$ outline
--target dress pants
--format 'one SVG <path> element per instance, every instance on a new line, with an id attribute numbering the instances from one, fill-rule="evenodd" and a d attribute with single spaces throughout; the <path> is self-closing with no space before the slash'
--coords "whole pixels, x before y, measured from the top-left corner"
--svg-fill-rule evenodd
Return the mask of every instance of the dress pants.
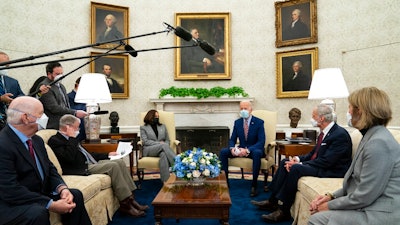
<path id="1" fill-rule="evenodd" d="M 277 200 L 283 201 L 282 210 L 287 213 L 290 211 L 290 208 L 294 202 L 297 190 L 298 184 L 298 180 L 303 176 L 317 176 L 317 169 L 308 165 L 299 164 L 295 164 L 291 166 L 290 172 L 287 172 L 286 168 L 284 167 L 285 163 L 289 159 L 283 159 L 280 163 L 278 169 L 271 182 L 268 189 L 272 191 L 270 199 L 271 202 L 277 202 Z"/>
<path id="2" fill-rule="evenodd" d="M 173 165 L 175 161 L 175 157 L 176 155 L 167 143 L 161 143 L 156 145 L 146 146 L 145 147 L 143 151 L 144 156 L 155 157 L 160 157 L 159 167 L 160 169 L 160 177 L 163 182 L 167 181 L 170 175 L 169 167 Z"/>
<path id="3" fill-rule="evenodd" d="M 37 204 L 33 204 L 29 205 L 20 206 L 16 207 L 16 211 L 20 211 L 23 212 L 13 220 L 5 223 L 7 225 L 50 225 L 49 216 L 49 211 L 43 205 Z M 65 225 L 90 225 L 92 224 L 88 215 L 85 207 L 82 193 L 77 189 L 69 189 L 74 197 L 74 202 L 76 203 L 76 207 L 72 211 L 71 213 L 62 214 L 61 217 L 62 223 Z M 59 199 L 59 195 L 53 197 L 54 202 Z M 0 221 L 1 224 L 6 221 Z"/>
<path id="4" fill-rule="evenodd" d="M 121 201 L 132 195 L 132 191 L 136 190 L 137 188 L 126 166 L 125 162 L 121 159 L 114 160 L 102 160 L 95 164 L 90 164 L 88 167 L 89 172 L 92 174 L 106 174 L 110 176 L 113 190 L 115 194 L 119 201 Z"/>
<path id="5" fill-rule="evenodd" d="M 253 162 L 252 165 L 252 174 L 253 176 L 252 187 L 257 187 L 257 182 L 261 165 L 261 158 L 265 157 L 265 153 L 263 149 L 253 149 L 247 157 L 247 158 L 251 158 Z M 227 159 L 237 157 L 232 155 L 230 148 L 225 148 L 220 151 L 220 159 L 222 166 L 222 168 L 225 172 L 228 181 L 228 161 L 229 160 Z"/>

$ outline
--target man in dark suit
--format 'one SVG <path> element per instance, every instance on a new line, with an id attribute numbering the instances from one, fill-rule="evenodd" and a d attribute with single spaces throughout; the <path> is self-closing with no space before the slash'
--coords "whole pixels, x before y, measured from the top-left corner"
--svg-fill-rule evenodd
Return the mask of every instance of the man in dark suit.
<path id="1" fill-rule="evenodd" d="M 311 35 L 308 27 L 301 19 L 301 10 L 299 9 L 295 9 L 292 11 L 291 18 L 292 18 L 291 22 L 282 32 L 282 39 L 283 41 L 288 40 L 303 38 L 310 37 Z"/>
<path id="2" fill-rule="evenodd" d="M 311 81 L 311 77 L 308 75 L 303 73 L 302 69 L 302 65 L 301 61 L 295 61 L 292 65 L 293 72 L 286 82 L 283 86 L 283 91 L 305 91 L 310 89 Z"/>
<path id="3" fill-rule="evenodd" d="M 90 225 L 91 222 L 85 208 L 82 193 L 76 189 L 69 189 L 47 156 L 43 140 L 39 136 L 35 135 L 39 127 L 45 127 L 46 122 L 42 104 L 36 98 L 25 96 L 21 96 L 12 101 L 7 111 L 8 117 L 8 124 L 0 133 L 0 174 L 0 212 L 1 224 L 21 224 L 50 225 L 49 216 L 49 211 L 60 213 L 63 225 Z"/>
<path id="4" fill-rule="evenodd" d="M 111 41 L 115 39 L 123 38 L 123 36 L 121 32 L 119 31 L 115 25 L 117 21 L 117 20 L 114 15 L 110 14 L 109 14 L 104 18 L 104 22 L 106 26 L 106 30 L 102 31 L 98 38 L 98 41 L 101 42 L 107 41 Z"/>
<path id="5" fill-rule="evenodd" d="M 84 110 L 77 110 L 70 108 L 67 94 L 64 86 L 60 81 L 51 86 L 50 90 L 46 93 L 41 95 L 39 99 L 43 105 L 45 114 L 49 117 L 47 128 L 50 129 L 59 129 L 59 121 L 61 117 L 66 114 L 70 114 L 74 115 L 79 118 L 84 118 L 87 114 Z M 56 80 L 63 76 L 63 68 L 59 62 L 54 62 L 47 64 L 46 68 L 47 78 L 40 84 L 48 84 L 55 80 Z"/>
<path id="6" fill-rule="evenodd" d="M 112 73 L 112 69 L 110 65 L 106 64 L 104 64 L 103 67 L 103 74 L 106 75 L 106 78 L 109 89 L 111 93 L 123 93 L 123 89 L 118 82 L 118 81 L 111 77 Z"/>
<path id="7" fill-rule="evenodd" d="M 0 72 L 0 129 L 2 129 L 6 124 L 6 111 L 8 106 L 14 98 L 25 95 L 21 89 L 18 80 L 8 76 L 8 71 L 5 69 L 1 69 Z M 0 63 L 10 61 L 9 57 L 6 53 L 2 52 L 0 52 Z M 46 93 L 49 89 L 50 88 L 45 85 L 41 85 L 43 86 L 40 86 L 40 90 L 41 94 Z"/>
<path id="8" fill-rule="evenodd" d="M 79 133 L 80 120 L 76 117 L 72 115 L 66 114 L 60 118 L 60 128 L 58 133 L 50 138 L 48 142 L 49 145 L 53 150 L 62 167 L 63 174 L 72 175 L 106 174 L 110 176 L 113 190 L 120 203 L 120 212 L 135 217 L 146 216 L 144 210 L 150 208 L 146 205 L 143 206 L 136 202 L 133 192 L 137 188 L 126 167 L 125 162 L 121 159 L 107 160 L 109 155 L 115 155 L 115 152 L 107 153 L 89 153 L 80 145 L 78 139 L 75 138 Z"/>
<path id="9" fill-rule="evenodd" d="M 253 178 L 251 192 L 250 194 L 252 197 L 257 195 L 257 183 L 259 172 L 261 165 L 261 158 L 265 156 L 264 148 L 265 142 L 266 136 L 265 138 L 264 122 L 263 120 L 251 115 L 252 109 L 252 104 L 248 101 L 241 101 L 240 104 L 240 114 L 241 118 L 236 120 L 234 123 L 233 131 L 231 137 L 229 141 L 229 147 L 221 150 L 220 155 L 221 164 L 226 176 L 228 181 L 228 158 L 239 157 L 247 157 L 253 159 Z M 237 140 L 239 138 L 239 146 L 236 146 Z"/>
<path id="10" fill-rule="evenodd" d="M 332 107 L 322 104 L 313 109 L 311 122 L 314 127 L 319 127 L 321 132 L 318 138 L 317 144 L 311 152 L 305 155 L 300 156 L 296 156 L 291 159 L 284 159 L 280 162 L 278 170 L 269 186 L 269 190 L 272 192 L 269 200 L 261 201 L 252 201 L 252 203 L 260 208 L 273 212 L 267 215 L 261 215 L 266 222 L 278 222 L 291 219 L 290 209 L 294 201 L 297 190 L 297 184 L 299 179 L 303 176 L 328 177 L 343 177 L 350 165 L 352 153 L 352 144 L 351 139 L 347 131 L 343 128 L 334 123 L 334 119 Z M 284 203 L 278 206 L 278 200 Z"/>

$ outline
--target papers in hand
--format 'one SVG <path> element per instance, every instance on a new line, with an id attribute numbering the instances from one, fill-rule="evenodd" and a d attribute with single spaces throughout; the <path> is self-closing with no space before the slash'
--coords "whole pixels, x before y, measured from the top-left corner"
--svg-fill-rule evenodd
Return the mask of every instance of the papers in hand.
<path id="1" fill-rule="evenodd" d="M 128 155 L 132 152 L 132 146 L 130 142 L 119 142 L 118 145 L 116 152 L 117 152 L 117 155 L 113 156 L 109 156 L 110 160 L 113 160 L 122 158 Z"/>

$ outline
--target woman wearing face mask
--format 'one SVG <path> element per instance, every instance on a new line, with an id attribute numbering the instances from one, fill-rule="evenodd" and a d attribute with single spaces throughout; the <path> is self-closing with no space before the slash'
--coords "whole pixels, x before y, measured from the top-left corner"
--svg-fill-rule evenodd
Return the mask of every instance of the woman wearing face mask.
<path id="1" fill-rule="evenodd" d="M 398 212 L 400 205 L 400 146 L 386 127 L 392 117 L 392 112 L 388 95 L 385 92 L 374 87 L 368 87 L 354 91 L 348 98 L 349 103 L 348 120 L 350 125 L 358 129 L 362 133 L 363 137 L 353 158 L 352 164 L 345 175 L 342 188 L 332 193 L 328 193 L 313 200 L 310 206 L 310 210 L 312 215 L 308 224 L 399 224 L 400 216 Z"/>
<path id="2" fill-rule="evenodd" d="M 149 110 L 144 119 L 144 124 L 146 125 L 140 127 L 140 136 L 143 143 L 143 155 L 153 157 L 160 157 L 160 176 L 162 181 L 167 181 L 170 175 L 169 168 L 174 164 L 174 159 L 176 155 L 170 147 L 170 141 L 168 133 L 166 126 L 159 122 L 159 113 L 155 110 Z"/>

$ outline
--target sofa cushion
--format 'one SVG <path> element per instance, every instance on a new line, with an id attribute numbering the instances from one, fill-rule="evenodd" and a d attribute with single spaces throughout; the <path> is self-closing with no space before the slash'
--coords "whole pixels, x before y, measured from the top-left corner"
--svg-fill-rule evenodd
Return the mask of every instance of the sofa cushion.
<path id="1" fill-rule="evenodd" d="M 338 188 L 342 186 L 343 178 L 326 178 L 320 179 L 322 178 L 306 176 L 299 179 L 298 186 L 298 191 L 299 191 L 308 199 L 313 199 L 317 196 L 323 193 L 336 191 Z"/>
<path id="2" fill-rule="evenodd" d="M 83 194 L 85 202 L 91 199 L 92 198 L 102 190 L 107 189 L 105 188 L 110 188 L 111 184 L 111 179 L 108 175 L 100 174 L 95 174 L 88 176 L 66 175 L 62 176 L 65 182 L 69 188 L 75 188 L 80 190 Z"/>

